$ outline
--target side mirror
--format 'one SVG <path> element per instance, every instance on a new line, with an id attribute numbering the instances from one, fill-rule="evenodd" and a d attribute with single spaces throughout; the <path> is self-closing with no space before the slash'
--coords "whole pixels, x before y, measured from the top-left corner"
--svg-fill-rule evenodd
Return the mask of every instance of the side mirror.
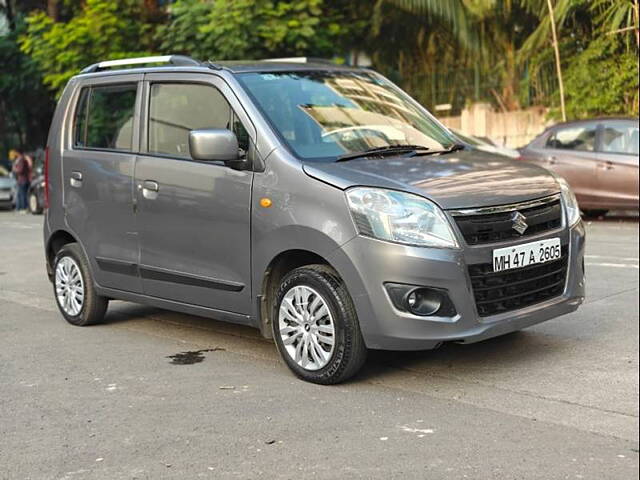
<path id="1" fill-rule="evenodd" d="M 189 134 L 189 147 L 191 157 L 196 160 L 207 161 L 222 161 L 234 168 L 241 168 L 246 165 L 247 160 L 240 157 L 238 143 L 236 134 L 227 129 L 205 129 L 201 130 L 192 130 Z"/>

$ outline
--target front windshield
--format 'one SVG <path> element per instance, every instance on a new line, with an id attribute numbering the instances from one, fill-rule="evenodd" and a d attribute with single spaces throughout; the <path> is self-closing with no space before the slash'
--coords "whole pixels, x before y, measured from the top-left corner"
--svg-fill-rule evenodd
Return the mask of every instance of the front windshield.
<path id="1" fill-rule="evenodd" d="M 422 111 L 400 90 L 382 77 L 366 72 L 296 71 L 297 72 L 247 73 L 238 75 L 241 83 L 253 98 L 273 126 L 294 153 L 304 160 L 335 161 L 339 156 L 371 149 L 400 145 L 422 146 L 434 151 L 443 150 L 455 143 L 455 139 L 429 116 Z"/>

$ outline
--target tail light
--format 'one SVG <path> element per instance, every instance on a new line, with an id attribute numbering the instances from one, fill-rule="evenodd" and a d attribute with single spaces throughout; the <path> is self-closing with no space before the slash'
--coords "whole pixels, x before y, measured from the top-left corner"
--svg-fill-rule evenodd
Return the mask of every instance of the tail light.
<path id="1" fill-rule="evenodd" d="M 44 166 L 44 208 L 49 208 L 49 170 L 50 150 L 48 145 L 45 149 Z"/>

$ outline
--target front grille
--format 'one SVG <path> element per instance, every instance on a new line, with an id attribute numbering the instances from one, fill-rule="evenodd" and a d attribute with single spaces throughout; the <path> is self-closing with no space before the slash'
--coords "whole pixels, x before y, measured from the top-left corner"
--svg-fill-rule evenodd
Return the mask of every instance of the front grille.
<path id="1" fill-rule="evenodd" d="M 474 245 L 504 241 L 523 238 L 559 228 L 562 222 L 562 209 L 559 197 L 547 203 L 530 207 L 517 208 L 497 213 L 470 215 L 461 215 L 453 214 L 456 222 L 467 244 Z M 525 216 L 528 227 L 522 235 L 513 228 L 514 222 L 512 218 L 516 210 Z"/>
<path id="2" fill-rule="evenodd" d="M 502 272 L 494 272 L 492 263 L 469 265 L 468 270 L 470 276 L 478 314 L 482 317 L 493 315 L 526 307 L 559 296 L 563 292 L 567 273 L 568 257 L 568 248 L 563 245 L 561 258 L 550 262 Z"/>

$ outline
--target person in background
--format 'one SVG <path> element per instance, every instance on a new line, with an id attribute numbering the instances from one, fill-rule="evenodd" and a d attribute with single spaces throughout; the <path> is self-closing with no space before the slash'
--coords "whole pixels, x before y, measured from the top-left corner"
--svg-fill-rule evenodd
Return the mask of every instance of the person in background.
<path id="1" fill-rule="evenodd" d="M 24 156 L 29 166 L 29 173 L 30 171 L 29 178 L 29 182 L 31 182 L 34 178 L 34 160 L 31 154 L 27 153 L 24 153 Z"/>
<path id="2" fill-rule="evenodd" d="M 22 151 L 18 149 L 15 149 L 10 152 L 10 158 L 13 158 L 13 165 L 12 170 L 15 176 L 17 185 L 16 210 L 25 214 L 28 206 L 27 201 L 28 190 L 30 184 L 31 170 L 30 163 Z"/>

